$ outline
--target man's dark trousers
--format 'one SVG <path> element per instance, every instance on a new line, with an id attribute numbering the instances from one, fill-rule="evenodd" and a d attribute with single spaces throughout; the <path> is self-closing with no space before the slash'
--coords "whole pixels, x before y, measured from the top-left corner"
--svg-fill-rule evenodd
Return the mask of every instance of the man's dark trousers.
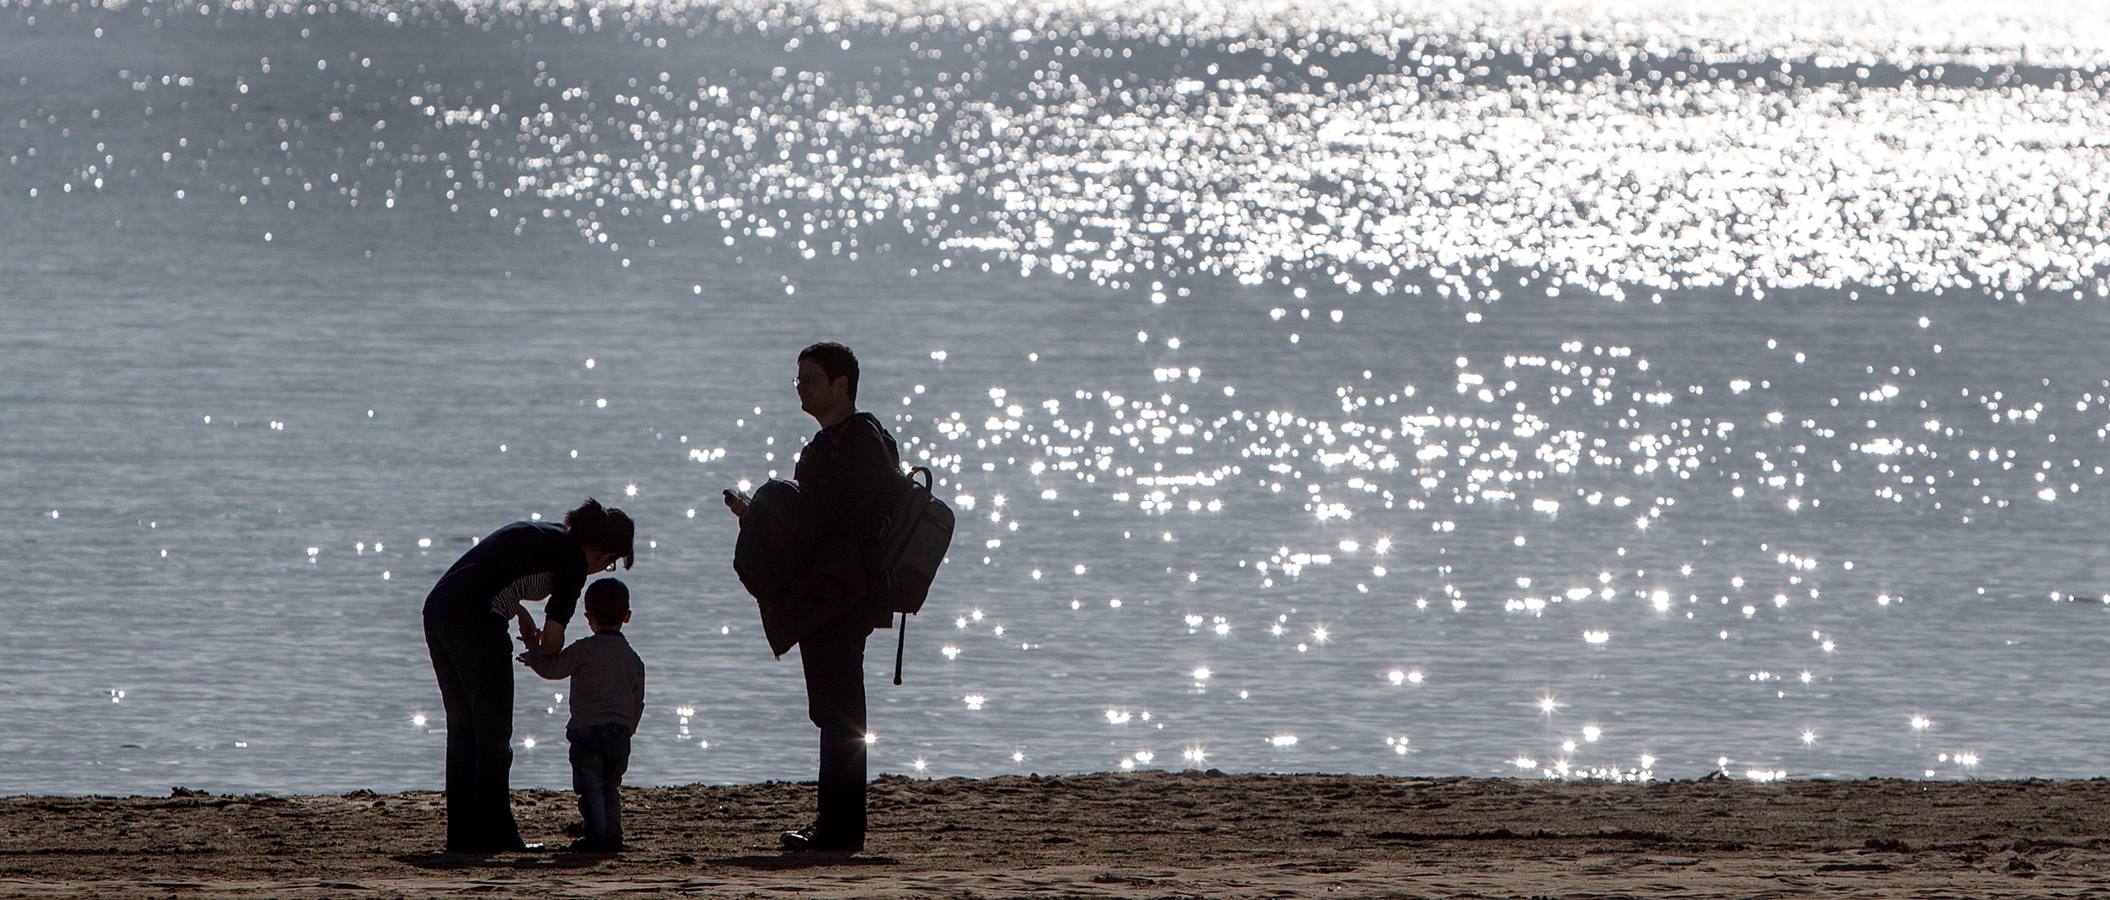
<path id="1" fill-rule="evenodd" d="M 859 622 L 860 617 L 853 608 L 800 640 L 800 653 L 809 701 L 809 717 L 821 729 L 819 763 L 819 805 L 815 824 L 827 842 L 861 847 L 866 833 L 867 719 L 863 666 L 864 646 L 874 627 Z"/>
<path id="2" fill-rule="evenodd" d="M 442 696 L 447 723 L 445 784 L 447 849 L 458 851 L 503 850 L 518 847 L 522 841 L 510 807 L 509 774 L 512 757 L 510 742 L 514 700 L 511 643 L 502 621 L 495 628 L 429 615 L 425 617 L 426 639 Z"/>

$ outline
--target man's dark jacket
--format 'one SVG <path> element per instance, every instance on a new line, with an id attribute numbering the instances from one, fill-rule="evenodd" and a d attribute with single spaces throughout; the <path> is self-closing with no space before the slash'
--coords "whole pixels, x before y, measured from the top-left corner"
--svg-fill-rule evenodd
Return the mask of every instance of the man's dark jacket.
<path id="1" fill-rule="evenodd" d="M 794 472 L 796 486 L 773 481 L 760 487 L 743 519 L 735 553 L 735 570 L 759 603 L 764 632 L 774 654 L 781 656 L 814 630 L 844 615 L 858 616 L 875 629 L 890 625 L 890 612 L 876 600 L 876 587 L 883 584 L 875 556 L 885 514 L 900 479 L 898 447 L 892 435 L 875 417 L 861 411 L 842 422 L 820 429 L 802 450 Z"/>

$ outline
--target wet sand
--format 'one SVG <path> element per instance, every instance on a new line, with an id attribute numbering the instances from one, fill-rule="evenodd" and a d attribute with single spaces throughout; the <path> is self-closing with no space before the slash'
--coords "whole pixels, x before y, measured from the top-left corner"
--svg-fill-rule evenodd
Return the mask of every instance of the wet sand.
<path id="1" fill-rule="evenodd" d="M 2039 896 L 2110 892 L 2109 782 L 1681 781 L 1645 785 L 1314 775 L 1232 775 L 1191 772 L 940 780 L 882 779 L 872 787 L 873 832 L 866 852 L 852 856 L 779 854 L 774 831 L 803 820 L 811 808 L 812 786 L 781 783 L 629 789 L 626 796 L 630 850 L 619 856 L 537 852 L 482 857 L 441 853 L 440 797 L 433 792 L 276 797 L 180 793 L 162 798 L 0 797 L 0 896 L 61 897 L 173 896 L 385 897 L 464 893 L 548 898 L 683 892 L 716 896 L 1390 896 L 1647 895 L 1762 897 L 1833 895 L 1940 897 Z M 520 791 L 514 802 L 525 835 L 555 844 L 575 814 L 568 792 Z"/>

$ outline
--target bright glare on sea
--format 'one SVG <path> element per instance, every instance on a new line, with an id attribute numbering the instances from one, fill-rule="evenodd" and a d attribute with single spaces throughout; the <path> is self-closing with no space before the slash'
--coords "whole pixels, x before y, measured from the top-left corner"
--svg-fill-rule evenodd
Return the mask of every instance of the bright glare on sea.
<path id="1" fill-rule="evenodd" d="M 864 359 L 861 398 L 939 478 L 962 523 L 928 609 L 908 627 L 904 686 L 890 685 L 895 633 L 875 634 L 867 657 L 874 771 L 934 776 L 1172 768 L 1545 777 L 2101 776 L 2109 773 L 2110 527 L 2110 19 L 2094 4 L 1550 2 L 786 2 L 0 2 L 0 608 L 0 792 L 324 791 L 439 787 L 444 728 L 417 613 L 434 578 L 481 533 L 598 496 L 641 522 L 630 636 L 651 672 L 632 784 L 812 778 L 814 751 L 796 660 L 772 660 L 734 574 L 720 488 L 786 473 L 811 427 L 789 384 L 804 343 L 841 338 Z M 563 686 L 518 673 L 514 785 L 566 786 Z"/>

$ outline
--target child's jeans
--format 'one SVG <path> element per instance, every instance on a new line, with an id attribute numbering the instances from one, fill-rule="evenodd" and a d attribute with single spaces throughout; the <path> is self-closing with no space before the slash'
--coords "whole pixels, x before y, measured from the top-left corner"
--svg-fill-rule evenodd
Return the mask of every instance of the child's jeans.
<path id="1" fill-rule="evenodd" d="M 631 742 L 630 727 L 619 723 L 610 723 L 582 728 L 568 728 L 569 754 L 587 841 L 617 847 L 622 843 L 620 780 L 627 769 Z"/>

